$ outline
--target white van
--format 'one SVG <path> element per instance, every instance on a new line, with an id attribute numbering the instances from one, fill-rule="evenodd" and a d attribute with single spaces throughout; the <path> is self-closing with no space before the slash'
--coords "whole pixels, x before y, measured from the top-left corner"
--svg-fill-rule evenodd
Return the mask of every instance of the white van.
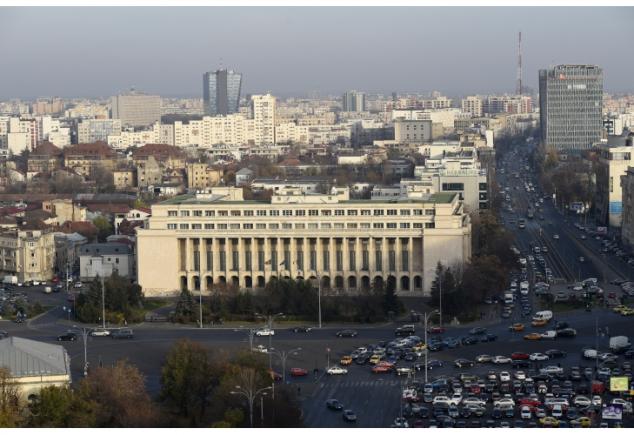
<path id="1" fill-rule="evenodd" d="M 533 317 L 534 322 L 535 321 L 542 320 L 549 321 L 553 318 L 553 314 L 552 311 L 546 310 L 548 311 L 540 311 L 535 313 Z"/>
<path id="2" fill-rule="evenodd" d="M 48 294 L 52 293 L 52 288 L 50 286 L 46 286 L 43 288 L 43 292 L 46 294 Z"/>

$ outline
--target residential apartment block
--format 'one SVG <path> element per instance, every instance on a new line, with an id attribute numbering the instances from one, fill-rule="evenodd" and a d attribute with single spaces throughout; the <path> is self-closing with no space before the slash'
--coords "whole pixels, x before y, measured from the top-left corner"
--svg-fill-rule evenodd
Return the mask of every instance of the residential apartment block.
<path id="1" fill-rule="evenodd" d="M 0 274 L 17 276 L 19 282 L 35 280 L 43 281 L 52 279 L 55 257 L 55 246 L 54 233 L 40 230 L 27 231 L 23 230 L 10 229 L 0 232 Z"/>

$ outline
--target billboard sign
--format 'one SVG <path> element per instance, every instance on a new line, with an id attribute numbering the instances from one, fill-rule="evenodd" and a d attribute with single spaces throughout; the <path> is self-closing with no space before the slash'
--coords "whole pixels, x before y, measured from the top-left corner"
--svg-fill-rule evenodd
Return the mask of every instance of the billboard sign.
<path id="1" fill-rule="evenodd" d="M 610 392 L 624 392 L 629 390 L 629 378 L 626 376 L 612 376 L 610 379 Z"/>
<path id="2" fill-rule="evenodd" d="M 622 414 L 623 410 L 621 405 L 609 405 L 602 408 L 602 418 L 606 420 L 622 420 Z"/>

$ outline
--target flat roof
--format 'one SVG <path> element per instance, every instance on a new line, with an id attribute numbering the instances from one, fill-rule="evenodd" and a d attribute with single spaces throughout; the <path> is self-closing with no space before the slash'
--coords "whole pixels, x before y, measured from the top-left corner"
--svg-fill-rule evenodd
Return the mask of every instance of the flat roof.
<path id="1" fill-rule="evenodd" d="M 343 200 L 333 204 L 366 204 L 368 205 L 380 203 L 443 203 L 447 204 L 452 202 L 454 197 L 458 193 L 446 192 L 440 192 L 432 194 L 426 198 L 402 198 L 396 197 L 383 200 L 357 199 L 359 200 Z M 244 204 L 271 204 L 271 201 L 257 200 L 250 200 L 234 201 L 235 200 L 224 201 L 219 199 L 223 197 L 218 195 L 208 199 L 198 199 L 195 194 L 185 194 L 160 202 L 159 205 L 184 205 L 225 204 L 229 205 Z M 293 203 L 301 205 L 310 205 L 310 203 Z"/>

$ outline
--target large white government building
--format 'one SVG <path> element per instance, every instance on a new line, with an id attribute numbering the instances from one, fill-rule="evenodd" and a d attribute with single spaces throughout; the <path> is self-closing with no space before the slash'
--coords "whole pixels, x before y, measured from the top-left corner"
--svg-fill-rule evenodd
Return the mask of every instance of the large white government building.
<path id="1" fill-rule="evenodd" d="M 138 280 L 146 296 L 174 295 L 184 288 L 194 291 L 212 292 L 215 286 L 229 285 L 241 289 L 262 288 L 272 277 L 283 278 L 321 280 L 322 288 L 333 294 L 353 293 L 358 290 L 392 282 L 400 295 L 429 295 L 437 262 L 460 268 L 471 256 L 471 224 L 457 193 L 442 193 L 404 197 L 382 201 L 372 200 L 350 200 L 348 189 L 335 189 L 329 194 L 302 194 L 299 189 L 291 188 L 276 192 L 269 201 L 244 200 L 241 188 L 221 187 L 202 193 L 184 195 L 153 205 L 148 228 L 137 230 L 138 262 Z"/>

